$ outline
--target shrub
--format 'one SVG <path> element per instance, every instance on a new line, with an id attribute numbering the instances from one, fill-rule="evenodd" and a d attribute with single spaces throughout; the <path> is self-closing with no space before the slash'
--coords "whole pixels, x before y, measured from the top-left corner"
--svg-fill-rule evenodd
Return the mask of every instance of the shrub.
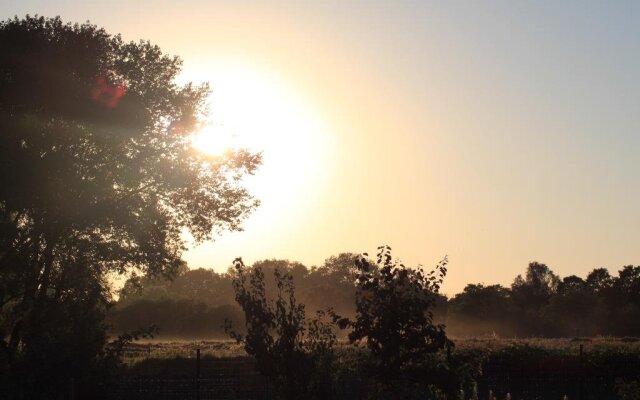
<path id="1" fill-rule="evenodd" d="M 410 398 L 431 389 L 442 392 L 454 397 L 459 385 L 454 373 L 438 354 L 453 349 L 453 342 L 446 337 L 444 325 L 434 323 L 433 310 L 440 287 L 446 274 L 447 259 L 442 260 L 432 272 L 425 273 L 421 267 L 411 269 L 392 258 L 390 246 L 380 246 L 376 264 L 370 261 L 365 254 L 356 260 L 357 273 L 356 284 L 356 315 L 354 320 L 334 315 L 334 319 L 341 328 L 350 328 L 349 340 L 354 343 L 365 341 L 370 357 L 363 367 L 384 395 L 399 398 Z"/>
<path id="2" fill-rule="evenodd" d="M 331 398 L 333 385 L 332 366 L 336 337 L 330 323 L 324 321 L 324 313 L 319 312 L 315 319 L 307 320 L 305 313 L 305 306 L 296 301 L 293 279 L 289 273 L 283 273 L 278 269 L 273 270 L 277 291 L 275 302 L 267 298 L 265 287 L 265 275 L 260 267 L 246 268 L 241 259 L 236 259 L 234 263 L 235 273 L 232 279 L 236 300 L 244 311 L 246 334 L 241 334 L 233 330 L 228 320 L 226 328 L 232 338 L 243 344 L 247 353 L 255 358 L 258 371 L 273 383 L 276 397 L 284 399 L 318 399 Z"/>

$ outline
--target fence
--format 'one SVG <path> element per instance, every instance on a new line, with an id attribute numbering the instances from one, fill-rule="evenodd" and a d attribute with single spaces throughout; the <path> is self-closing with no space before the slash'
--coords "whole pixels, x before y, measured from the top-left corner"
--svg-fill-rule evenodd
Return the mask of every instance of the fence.
<path id="1" fill-rule="evenodd" d="M 188 363 L 192 363 L 192 376 L 171 377 L 166 375 L 172 372 L 158 368 L 155 372 L 153 369 L 145 371 L 148 376 L 129 376 L 121 378 L 109 385 L 105 389 L 110 400 L 126 400 L 130 399 L 151 400 L 201 400 L 226 399 L 267 400 L 272 397 L 269 382 L 255 371 L 254 364 L 245 359 L 219 359 L 212 363 L 207 363 L 203 366 L 200 355 L 200 349 L 196 349 L 196 360 L 182 360 Z M 185 367 L 184 362 L 178 367 Z M 185 368 L 181 368 L 184 374 Z M 150 373 L 158 376 L 149 375 Z"/>
<path id="2" fill-rule="evenodd" d="M 512 349 L 492 352 L 482 363 L 482 374 L 476 379 L 480 399 L 486 399 L 490 389 L 501 400 L 509 393 L 513 400 L 534 400 L 561 399 L 566 395 L 569 400 L 616 400 L 615 379 L 640 380 L 640 356 L 635 352 L 586 352 L 581 345 L 573 351 L 561 353 L 544 352 L 533 348 Z M 273 400 L 273 390 L 268 381 L 257 373 L 251 358 L 200 358 L 200 351 L 196 351 L 195 358 L 181 358 L 168 360 L 148 359 L 141 363 L 145 369 L 131 369 L 129 373 L 104 386 L 100 397 L 112 400 L 212 400 Z M 367 380 L 355 375 L 340 378 L 335 387 L 336 399 L 365 399 L 368 394 Z M 4 396 L 0 387 L 0 399 L 20 397 Z M 73 387 L 68 398 L 74 400 Z M 465 398 L 470 398 L 472 393 L 467 393 Z"/>
<path id="3" fill-rule="evenodd" d="M 582 344 L 574 352 L 560 353 L 536 353 L 516 352 L 492 355 L 484 364 L 482 374 L 478 379 L 479 392 L 486 394 L 490 390 L 501 400 L 508 392 L 513 399 L 537 400 L 548 399 L 561 399 L 565 396 L 570 400 L 613 400 L 619 398 L 616 393 L 616 381 L 621 380 L 640 380 L 640 357 L 635 353 L 596 351 L 590 353 L 585 350 Z"/>

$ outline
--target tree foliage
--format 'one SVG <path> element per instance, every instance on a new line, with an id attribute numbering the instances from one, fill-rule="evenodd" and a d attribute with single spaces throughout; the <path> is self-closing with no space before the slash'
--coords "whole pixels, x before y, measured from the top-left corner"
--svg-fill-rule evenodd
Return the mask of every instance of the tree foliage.
<path id="1" fill-rule="evenodd" d="M 619 270 L 617 276 L 612 276 L 605 268 L 595 268 L 584 278 L 573 275 L 560 279 L 544 264 L 530 263 L 526 279 L 518 275 L 511 288 L 494 285 L 468 284 L 463 292 L 456 295 L 449 302 L 447 319 L 449 328 L 458 336 L 470 336 L 486 334 L 497 334 L 501 336 L 531 336 L 554 337 L 607 335 L 622 336 L 638 336 L 640 332 L 640 299 L 637 295 L 640 291 L 640 267 L 626 266 Z"/>
<path id="2" fill-rule="evenodd" d="M 4 330 L 0 338 L 10 337 L 2 346 L 8 359 L 14 359 L 20 350 L 27 352 L 42 338 L 62 306 L 69 304 L 65 312 L 70 312 L 76 304 L 93 305 L 96 313 L 110 301 L 107 274 L 137 271 L 152 275 L 172 276 L 180 266 L 184 244 L 181 235 L 186 228 L 197 241 L 209 238 L 218 231 L 239 229 L 241 221 L 257 204 L 241 184 L 241 176 L 252 173 L 260 162 L 260 156 L 243 151 L 229 153 L 220 157 L 206 156 L 192 149 L 190 136 L 205 113 L 204 101 L 209 92 L 208 86 L 178 85 L 173 81 L 180 71 L 181 60 L 162 53 L 158 47 L 148 42 L 128 43 L 90 24 L 66 24 L 60 18 L 28 17 L 0 22 L 0 241 L 0 313 Z"/>
<path id="3" fill-rule="evenodd" d="M 336 315 L 335 319 L 341 328 L 350 328 L 349 340 L 353 343 L 364 341 L 371 357 L 368 369 L 374 381 L 382 384 L 384 390 L 398 398 L 402 398 L 416 386 L 431 384 L 447 391 L 455 391 L 457 387 L 444 367 L 440 368 L 432 356 L 442 351 L 449 351 L 453 346 L 453 342 L 447 338 L 444 325 L 435 323 L 433 311 L 439 290 L 447 271 L 447 259 L 442 260 L 433 271 L 427 273 L 419 266 L 415 268 L 408 268 L 398 260 L 393 259 L 390 246 L 381 246 L 375 263 L 370 261 L 366 254 L 356 260 L 357 276 L 355 281 L 356 287 L 356 314 L 354 319 L 342 318 Z"/>
<path id="4" fill-rule="evenodd" d="M 520 306 L 530 309 L 537 310 L 546 305 L 553 294 L 558 288 L 560 281 L 559 277 L 552 272 L 547 265 L 536 262 L 531 262 L 528 267 L 524 278 L 519 274 L 515 279 L 512 288 L 514 299 Z"/>
<path id="5" fill-rule="evenodd" d="M 276 396 L 283 399 L 318 399 L 331 397 L 332 382 L 331 365 L 336 338 L 330 323 L 323 321 L 324 314 L 320 311 L 315 319 L 307 320 L 304 305 L 296 300 L 292 274 L 288 272 L 282 272 L 277 268 L 273 270 L 277 292 L 274 300 L 267 296 L 264 272 L 260 266 L 248 269 L 239 258 L 234 262 L 235 272 L 233 279 L 236 300 L 243 310 L 245 318 L 245 334 L 238 333 L 228 324 L 228 330 L 231 336 L 244 346 L 247 353 L 256 359 L 257 369 L 274 384 Z"/>
<path id="6" fill-rule="evenodd" d="M 436 323 L 446 323 L 448 334 L 455 336 L 469 336 L 496 335 L 504 337 L 524 336 L 567 337 L 601 335 L 640 336 L 640 303 L 637 299 L 636 279 L 631 266 L 626 266 L 613 276 L 604 268 L 596 268 L 584 277 L 571 276 L 562 278 L 541 307 L 533 309 L 524 292 L 520 292 L 517 302 L 512 288 L 496 284 L 469 284 L 460 292 L 448 299 L 441 294 L 437 294 L 433 315 Z M 236 304 L 232 284 L 232 275 L 201 269 L 185 271 L 172 281 L 161 278 L 134 279 L 125 285 L 126 293 L 122 293 L 117 307 L 109 312 L 120 331 L 136 329 L 140 321 L 159 324 L 161 335 L 191 337 L 226 337 L 218 322 L 235 315 Z M 253 265 L 261 267 L 266 275 L 271 275 L 276 267 L 293 274 L 296 285 L 296 299 L 305 304 L 307 313 L 330 308 L 337 314 L 350 318 L 355 316 L 356 288 L 354 284 L 357 274 L 355 260 L 358 256 L 350 252 L 327 258 L 320 266 L 309 268 L 288 260 L 263 260 Z M 276 295 L 276 284 L 268 279 L 265 288 L 268 298 Z M 194 303 L 204 303 L 203 307 L 196 307 Z M 205 325 L 209 329 L 204 335 Z M 185 322 L 180 324 L 171 320 Z"/>
<path id="7" fill-rule="evenodd" d="M 146 326 L 153 323 L 160 327 L 160 337 L 205 338 L 228 338 L 220 323 L 226 318 L 242 325 L 243 318 L 238 316 L 240 311 L 236 302 L 232 282 L 236 270 L 232 268 L 228 273 L 219 273 L 210 269 L 190 269 L 183 267 L 175 278 L 170 280 L 162 277 L 134 277 L 128 280 L 120 292 L 118 304 L 109 312 L 109 318 L 115 331 L 119 333 L 135 329 L 142 324 Z M 289 273 L 295 282 L 297 300 L 305 304 L 305 312 L 310 315 L 330 307 L 342 315 L 353 316 L 355 311 L 355 291 L 353 274 L 355 270 L 355 254 L 344 253 L 330 257 L 321 266 L 308 268 L 299 263 L 286 260 L 262 260 L 253 264 L 252 268 L 261 268 L 266 276 L 272 276 L 276 268 L 282 273 Z M 274 279 L 266 279 L 265 290 L 267 298 L 275 298 L 278 291 Z"/>

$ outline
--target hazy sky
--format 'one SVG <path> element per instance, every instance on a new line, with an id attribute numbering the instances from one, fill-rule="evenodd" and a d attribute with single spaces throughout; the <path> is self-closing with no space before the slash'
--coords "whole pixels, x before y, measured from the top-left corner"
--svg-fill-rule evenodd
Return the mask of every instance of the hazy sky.
<path id="1" fill-rule="evenodd" d="M 287 258 L 315 266 L 339 251 L 374 252 L 377 245 L 389 244 L 406 263 L 432 265 L 448 253 L 451 267 L 443 290 L 453 294 L 469 282 L 508 283 L 533 260 L 544 262 L 561 275 L 583 275 L 596 266 L 617 270 L 624 264 L 640 264 L 640 2 L 535 1 L 469 2 L 387 1 L 248 2 L 232 1 L 3 1 L 0 5 L 0 15 L 5 18 L 27 14 L 60 15 L 65 21 L 82 22 L 88 20 L 130 40 L 147 39 L 185 60 L 182 80 L 209 81 L 214 91 L 212 116 L 248 144 L 265 151 L 265 167 L 249 183 L 264 205 L 246 222 L 244 232 L 228 234 L 186 253 L 188 264 L 224 270 L 237 255 L 250 262 L 265 258 Z"/>

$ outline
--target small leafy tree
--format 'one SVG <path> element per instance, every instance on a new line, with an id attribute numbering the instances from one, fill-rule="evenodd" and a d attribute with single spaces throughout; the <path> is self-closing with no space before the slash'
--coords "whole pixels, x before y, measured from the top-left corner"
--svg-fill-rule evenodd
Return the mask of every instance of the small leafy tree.
<path id="1" fill-rule="evenodd" d="M 233 330 L 229 320 L 225 328 L 232 338 L 243 344 L 247 353 L 255 358 L 258 371 L 273 383 L 276 397 L 284 399 L 317 399 L 330 398 L 332 394 L 332 379 L 331 368 L 336 337 L 331 324 L 324 321 L 324 313 L 320 311 L 315 319 L 307 320 L 305 313 L 305 306 L 296 301 L 293 279 L 290 273 L 275 269 L 274 274 L 277 290 L 275 301 L 267 298 L 265 287 L 265 275 L 260 267 L 246 268 L 241 259 L 235 259 L 234 264 L 233 286 L 236 300 L 244 311 L 246 333 L 242 334 Z"/>
<path id="2" fill-rule="evenodd" d="M 381 246 L 377 255 L 377 262 L 372 262 L 366 253 L 356 260 L 357 271 L 356 286 L 356 315 L 354 320 L 334 315 L 334 319 L 341 328 L 352 328 L 349 337 L 350 341 L 357 344 L 364 341 L 371 357 L 366 367 L 373 380 L 381 386 L 382 391 L 397 398 L 411 397 L 411 393 L 430 386 L 452 393 L 456 390 L 453 374 L 449 373 L 447 367 L 432 356 L 443 350 L 450 350 L 454 343 L 447 338 L 444 326 L 433 322 L 433 310 L 440 287 L 446 274 L 447 258 L 443 259 L 432 272 L 425 273 L 422 268 L 408 268 L 397 260 L 392 259 L 390 246 Z"/>

